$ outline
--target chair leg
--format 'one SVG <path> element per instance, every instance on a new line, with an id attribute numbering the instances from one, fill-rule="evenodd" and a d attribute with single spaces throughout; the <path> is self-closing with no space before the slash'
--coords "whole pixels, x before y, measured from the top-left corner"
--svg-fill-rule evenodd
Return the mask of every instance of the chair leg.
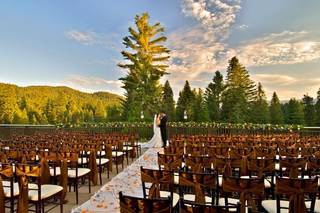
<path id="1" fill-rule="evenodd" d="M 102 166 L 100 166 L 99 171 L 100 186 L 101 184 L 102 186 Z"/>
<path id="2" fill-rule="evenodd" d="M 128 160 L 129 156 L 129 152 L 127 151 L 126 150 L 126 154 L 127 166 L 129 164 Z"/>
<path id="3" fill-rule="evenodd" d="M 90 175 L 88 175 L 89 187 L 89 193 L 91 193 L 91 186 Z M 89 174 L 90 174 L 90 173 L 89 172 Z"/>
<path id="4" fill-rule="evenodd" d="M 36 213 L 41 213 L 41 208 L 40 204 L 39 206 L 40 202 L 37 202 L 35 205 L 36 209 Z"/>
<path id="5" fill-rule="evenodd" d="M 75 186 L 76 196 L 76 204 L 78 204 L 78 179 L 75 179 L 74 183 L 76 187 Z"/>
<path id="6" fill-rule="evenodd" d="M 14 211 L 14 198 L 13 195 L 10 199 L 10 209 L 11 213 L 15 212 Z"/>
<path id="7" fill-rule="evenodd" d="M 122 171 L 124 168 L 124 156 L 122 156 Z"/>
<path id="8" fill-rule="evenodd" d="M 45 213 L 44 204 L 42 200 L 40 203 L 42 211 L 42 213 Z"/>
<path id="9" fill-rule="evenodd" d="M 60 213 L 63 213 L 63 202 L 64 204 L 63 195 L 62 197 L 63 193 L 61 191 L 60 196 Z"/>
<path id="10" fill-rule="evenodd" d="M 116 156 L 116 167 L 117 175 L 119 171 L 118 170 L 118 158 Z"/>

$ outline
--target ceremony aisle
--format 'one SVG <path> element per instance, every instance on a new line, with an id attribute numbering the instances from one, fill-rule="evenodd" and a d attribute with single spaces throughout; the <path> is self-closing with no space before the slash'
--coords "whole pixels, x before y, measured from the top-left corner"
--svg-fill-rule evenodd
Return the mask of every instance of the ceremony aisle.
<path id="1" fill-rule="evenodd" d="M 71 213 L 83 213 L 106 212 L 120 212 L 119 199 L 119 192 L 122 191 L 126 195 L 139 196 L 143 197 L 142 186 L 140 172 L 140 167 L 148 168 L 153 169 L 158 169 L 157 156 L 157 152 L 163 153 L 163 148 L 150 148 L 132 164 L 116 176 L 109 182 L 105 185 L 87 201 L 81 205 L 73 209 Z"/>

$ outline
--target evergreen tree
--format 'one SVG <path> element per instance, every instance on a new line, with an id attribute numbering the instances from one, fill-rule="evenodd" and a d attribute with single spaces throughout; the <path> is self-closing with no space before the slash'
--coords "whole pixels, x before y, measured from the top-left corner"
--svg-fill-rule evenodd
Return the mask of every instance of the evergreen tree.
<path id="1" fill-rule="evenodd" d="M 315 122 L 317 126 L 320 126 L 320 87 L 317 93 L 317 100 L 315 105 L 316 117 L 316 122 Z"/>
<path id="2" fill-rule="evenodd" d="M 304 114 L 303 105 L 297 100 L 293 98 L 289 100 L 288 107 L 288 124 L 300 124 L 300 125 L 304 124 Z"/>
<path id="3" fill-rule="evenodd" d="M 244 122 L 248 120 L 248 115 L 249 103 L 253 101 L 255 96 L 255 86 L 253 82 L 250 78 L 247 70 L 239 61 L 235 56 L 229 61 L 229 65 L 227 71 L 226 89 L 223 94 L 222 101 L 222 117 L 224 121 L 229 122 L 236 123 L 240 123 Z"/>
<path id="4" fill-rule="evenodd" d="M 283 113 L 281 109 L 281 106 L 280 101 L 276 93 L 277 92 L 274 92 L 271 100 L 270 109 L 269 107 L 270 115 L 270 123 L 273 124 L 283 124 L 284 122 Z"/>
<path id="5" fill-rule="evenodd" d="M 198 92 L 195 92 L 195 98 L 193 106 L 193 120 L 197 122 L 204 122 L 209 121 L 209 118 L 207 106 L 205 102 L 204 103 L 203 93 L 201 89 L 199 89 Z"/>
<path id="6" fill-rule="evenodd" d="M 265 124 L 269 122 L 269 111 L 267 99 L 264 91 L 260 82 L 258 84 L 257 91 L 255 99 L 251 104 L 250 114 L 249 116 L 249 120 L 253 123 Z"/>
<path id="7" fill-rule="evenodd" d="M 0 85 L 0 119 L 1 123 L 4 123 L 9 124 L 13 122 L 14 117 L 15 113 L 19 108 L 17 103 L 16 88 L 15 86 L 9 85 L 3 84 L 5 85 Z"/>
<path id="8" fill-rule="evenodd" d="M 29 121 L 26 109 L 20 110 L 22 109 L 17 109 L 19 110 L 15 111 L 12 123 L 17 124 L 28 124 L 29 122 Z"/>
<path id="9" fill-rule="evenodd" d="M 28 116 L 29 124 L 37 124 L 37 122 L 36 117 L 34 113 L 29 113 Z"/>
<path id="10" fill-rule="evenodd" d="M 171 87 L 169 81 L 167 80 L 164 85 L 163 89 L 162 98 L 162 107 L 161 107 L 166 113 L 170 119 L 171 120 L 175 120 L 175 104 L 173 96 L 173 92 Z"/>
<path id="11" fill-rule="evenodd" d="M 169 58 L 168 54 L 169 50 L 160 43 L 166 42 L 166 37 L 163 35 L 164 29 L 159 23 L 152 25 L 149 24 L 149 17 L 148 13 L 144 13 L 141 15 L 137 15 L 135 19 L 136 29 L 129 27 L 129 33 L 131 34 L 123 39 L 123 44 L 133 52 L 123 51 L 121 52 L 124 58 L 129 63 L 119 64 L 120 67 L 128 70 L 128 75 L 120 79 L 123 84 L 122 88 L 126 90 L 124 103 L 123 104 L 125 120 L 136 120 L 140 119 L 140 111 L 144 111 L 145 118 L 151 120 L 154 113 L 158 111 L 161 94 L 161 88 L 159 80 L 166 72 L 167 67 L 166 63 Z"/>
<path id="12" fill-rule="evenodd" d="M 302 99 L 304 107 L 304 111 L 305 123 L 307 126 L 313 126 L 315 125 L 316 117 L 316 112 L 314 104 L 314 102 L 313 98 L 306 94 L 307 95 L 304 95 L 303 99 Z"/>
<path id="13" fill-rule="evenodd" d="M 121 108 L 118 106 L 111 106 L 107 108 L 107 120 L 111 122 L 117 121 L 121 121 L 122 117 L 121 113 L 122 114 Z"/>
<path id="14" fill-rule="evenodd" d="M 284 122 L 285 124 L 289 124 L 289 113 L 288 108 L 289 104 L 288 102 L 286 103 L 281 104 L 281 109 L 283 114 Z"/>
<path id="15" fill-rule="evenodd" d="M 25 97 L 23 96 L 19 102 L 19 108 L 22 110 L 27 109 L 27 102 Z"/>
<path id="16" fill-rule="evenodd" d="M 179 97 L 177 102 L 176 113 L 176 119 L 179 121 L 185 121 L 184 117 L 184 113 L 186 112 L 187 118 L 188 121 L 193 120 L 193 106 L 194 100 L 195 98 L 188 81 L 186 81 L 184 86 L 183 90 L 179 92 Z"/>
<path id="17" fill-rule="evenodd" d="M 219 121 L 221 118 L 221 111 L 220 107 L 221 103 L 221 97 L 223 92 L 225 88 L 222 74 L 218 71 L 216 71 L 213 80 L 213 82 L 210 82 L 205 92 L 205 102 L 207 106 L 208 114 L 211 121 Z"/>
<path id="18" fill-rule="evenodd" d="M 94 122 L 93 112 L 89 109 L 85 109 L 83 112 L 84 122 L 90 123 Z M 75 115 L 77 115 L 76 113 Z"/>
<path id="19" fill-rule="evenodd" d="M 94 121 L 97 122 L 104 122 L 106 119 L 106 110 L 101 102 L 98 102 L 94 111 Z"/>

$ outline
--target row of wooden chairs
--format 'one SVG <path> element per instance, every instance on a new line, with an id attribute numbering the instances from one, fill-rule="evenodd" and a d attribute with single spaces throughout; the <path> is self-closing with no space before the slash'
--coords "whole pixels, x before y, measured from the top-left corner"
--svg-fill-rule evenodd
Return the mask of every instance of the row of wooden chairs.
<path id="1" fill-rule="evenodd" d="M 195 135 L 191 136 L 177 135 L 173 135 L 169 142 L 175 146 L 182 146 L 186 144 L 193 145 L 223 146 L 232 146 L 251 147 L 255 146 L 274 147 L 282 147 L 282 148 L 294 146 L 299 147 L 311 147 L 320 145 L 320 136 L 307 136 L 301 137 L 296 134 L 283 134 L 279 135 L 271 135 L 267 136 L 261 135 L 257 136 L 239 135 L 232 136 L 218 135 Z"/>
<path id="2" fill-rule="evenodd" d="M 30 136 L 18 136 L 9 140 L 0 140 L 0 162 L 5 162 L 11 164 L 13 168 L 22 163 L 27 163 L 30 167 L 40 163 L 44 158 L 48 165 L 50 184 L 58 186 L 63 188 L 61 201 L 63 202 L 67 192 L 68 185 L 71 192 L 71 186 L 76 193 L 76 203 L 78 203 L 78 188 L 87 182 L 89 191 L 91 194 L 91 183 L 96 184 L 98 178 L 102 185 L 102 172 L 107 171 L 109 179 L 109 173 L 112 169 L 112 162 L 116 163 L 117 173 L 119 163 L 123 165 L 123 161 L 126 154 L 130 154 L 133 160 L 134 155 L 132 155 L 134 147 L 130 147 L 131 143 L 126 136 L 116 135 L 114 140 L 108 135 L 91 135 L 80 133 L 73 134 L 65 133 L 57 135 L 45 134 Z M 18 201 L 19 191 L 15 190 L 18 186 L 19 179 L 14 176 L 12 185 L 7 184 L 3 187 L 6 192 L 13 190 L 11 194 L 15 195 L 7 199 L 9 204 L 10 211 L 14 212 L 15 201 Z M 37 205 L 35 210 L 39 212 L 43 212 L 44 204 L 48 201 L 44 200 L 42 204 Z M 0 177 L 6 178 L 3 174 L 0 168 Z"/>
<path id="3" fill-rule="evenodd" d="M 174 181 L 174 172 L 166 170 L 156 170 L 141 168 L 141 178 L 143 190 L 143 198 L 126 196 L 120 193 L 120 212 L 201 212 L 200 210 L 211 212 L 228 212 L 235 211 L 243 213 L 248 211 L 255 212 L 280 212 L 281 209 L 291 212 L 314 212 L 316 204 L 316 195 L 318 192 L 318 177 L 304 178 L 306 179 L 298 178 L 276 177 L 276 198 L 271 200 L 267 200 L 265 194 L 263 177 L 255 177 L 247 178 L 223 176 L 222 183 L 221 192 L 217 192 L 217 173 L 213 172 L 209 173 L 199 173 L 179 171 L 179 181 L 176 185 Z"/>

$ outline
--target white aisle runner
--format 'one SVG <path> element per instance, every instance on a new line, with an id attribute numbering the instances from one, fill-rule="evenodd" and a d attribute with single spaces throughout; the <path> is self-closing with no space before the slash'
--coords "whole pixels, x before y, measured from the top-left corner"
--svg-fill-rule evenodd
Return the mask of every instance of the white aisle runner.
<path id="1" fill-rule="evenodd" d="M 140 167 L 143 166 L 144 168 L 155 169 L 159 168 L 157 161 L 157 152 L 163 153 L 163 148 L 150 148 L 141 156 L 133 163 L 113 178 L 96 193 L 89 200 L 78 207 L 72 210 L 73 213 L 77 213 L 90 212 L 90 213 L 97 212 L 120 212 L 119 200 L 118 199 L 120 190 L 126 195 L 136 196 L 139 197 L 143 197 L 141 178 L 140 171 Z"/>

